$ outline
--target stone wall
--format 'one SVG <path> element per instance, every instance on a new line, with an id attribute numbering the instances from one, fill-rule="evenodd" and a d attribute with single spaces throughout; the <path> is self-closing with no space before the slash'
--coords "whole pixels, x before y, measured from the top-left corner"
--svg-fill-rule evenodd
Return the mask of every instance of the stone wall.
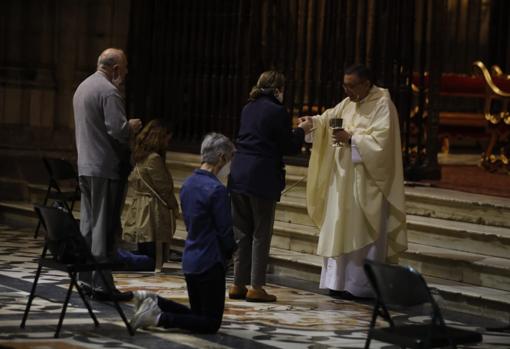
<path id="1" fill-rule="evenodd" d="M 125 49 L 127 45 L 130 0 L 95 0 L 79 1 L 57 0 L 2 0 L 0 4 L 0 149 L 15 149 L 64 150 L 72 152 L 74 148 L 72 97 L 77 86 L 83 79 L 94 71 L 97 57 L 102 50 L 111 46 Z"/>
<path id="2" fill-rule="evenodd" d="M 0 199 L 30 201 L 33 185 L 44 188 L 48 180 L 41 156 L 50 156 L 75 160 L 74 129 L 72 97 L 77 86 L 84 78 L 95 71 L 97 57 L 106 47 L 118 47 L 123 49 L 127 48 L 131 0 L 1 0 L 0 5 Z"/>

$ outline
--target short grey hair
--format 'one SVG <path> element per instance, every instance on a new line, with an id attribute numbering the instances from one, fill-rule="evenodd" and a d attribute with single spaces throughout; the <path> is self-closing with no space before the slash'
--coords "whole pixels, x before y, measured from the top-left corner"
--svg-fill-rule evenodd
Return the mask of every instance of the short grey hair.
<path id="1" fill-rule="evenodd" d="M 214 133 L 214 132 L 206 135 L 203 140 L 201 146 L 201 162 L 211 164 L 209 165 L 214 165 L 218 164 L 222 155 L 228 159 L 232 158 L 235 148 L 233 143 L 225 136 L 219 133 Z"/>

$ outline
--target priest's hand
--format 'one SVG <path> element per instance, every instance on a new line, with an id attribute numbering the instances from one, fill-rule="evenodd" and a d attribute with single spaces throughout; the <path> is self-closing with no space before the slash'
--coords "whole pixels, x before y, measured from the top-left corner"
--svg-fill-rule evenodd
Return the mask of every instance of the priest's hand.
<path id="1" fill-rule="evenodd" d="M 302 128 L 305 132 L 305 134 L 308 134 L 313 128 L 313 118 L 310 116 L 303 116 L 305 117 L 301 117 L 298 119 L 299 121 L 298 127 Z"/>
<path id="2" fill-rule="evenodd" d="M 348 144 L 350 139 L 352 136 L 351 134 L 343 129 L 333 129 L 332 137 L 333 137 L 334 142 L 338 143 L 339 142 L 346 144 Z"/>

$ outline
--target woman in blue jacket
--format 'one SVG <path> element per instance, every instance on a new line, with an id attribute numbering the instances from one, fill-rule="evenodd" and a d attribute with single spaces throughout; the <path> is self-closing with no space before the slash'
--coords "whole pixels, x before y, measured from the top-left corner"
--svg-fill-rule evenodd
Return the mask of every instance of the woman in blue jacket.
<path id="1" fill-rule="evenodd" d="M 291 129 L 291 119 L 283 104 L 285 78 L 283 74 L 275 71 L 265 71 L 260 77 L 250 93 L 249 103 L 242 109 L 239 134 L 236 143 L 236 153 L 232 161 L 228 187 L 231 191 L 234 232 L 239 245 L 234 258 L 234 284 L 229 290 L 229 298 L 258 302 L 276 302 L 276 297 L 265 292 L 263 288 L 265 281 L 276 204 L 285 185 L 285 174 L 283 156 L 299 153 L 303 144 L 305 132 L 313 126 L 309 122 L 302 122 L 296 129 Z M 249 291 L 246 285 L 251 285 Z"/>
<path id="2" fill-rule="evenodd" d="M 182 260 L 182 267 L 187 286 L 190 308 L 175 302 L 144 291 L 134 291 L 134 298 L 136 311 L 130 323 L 134 329 L 155 326 L 169 328 L 179 328 L 200 333 L 215 333 L 220 327 L 224 311 L 225 291 L 225 272 L 227 260 L 231 258 L 235 245 L 232 227 L 230 200 L 227 190 L 217 177 L 233 156 L 234 146 L 228 138 L 218 133 L 210 133 L 204 139 L 201 146 L 201 167 L 185 180 L 180 192 L 180 198 L 183 217 L 186 226 L 187 234 Z"/>

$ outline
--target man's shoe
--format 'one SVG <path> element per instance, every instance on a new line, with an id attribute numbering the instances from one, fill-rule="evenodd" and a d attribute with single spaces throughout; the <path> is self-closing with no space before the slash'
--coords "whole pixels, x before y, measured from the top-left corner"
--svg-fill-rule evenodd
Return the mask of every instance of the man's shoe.
<path id="1" fill-rule="evenodd" d="M 254 289 L 252 288 L 247 292 L 246 297 L 246 301 L 251 302 L 275 302 L 277 299 L 277 297 L 273 295 L 267 293 L 264 289 L 260 288 L 261 289 Z"/>
<path id="2" fill-rule="evenodd" d="M 133 293 L 133 297 L 134 305 L 135 312 L 138 311 L 141 305 L 146 298 L 150 298 L 157 302 L 157 294 L 149 292 L 142 290 L 138 291 L 134 291 Z"/>
<path id="3" fill-rule="evenodd" d="M 87 297 L 91 297 L 93 293 L 93 289 L 87 284 L 83 283 L 79 283 L 79 286 L 82 291 L 83 291 L 83 295 Z"/>
<path id="4" fill-rule="evenodd" d="M 130 323 L 134 331 L 138 328 L 144 328 L 152 326 L 157 326 L 158 320 L 159 320 L 159 316 L 162 312 L 158 305 L 154 300 L 150 298 L 146 298 L 143 302 L 138 310 L 134 315 Z"/>
<path id="5" fill-rule="evenodd" d="M 230 299 L 245 299 L 248 291 L 248 289 L 244 286 L 242 286 L 234 285 L 230 287 L 228 294 Z"/>
<path id="6" fill-rule="evenodd" d="M 118 290 L 114 290 L 111 294 L 107 292 L 105 292 L 101 290 L 93 290 L 92 294 L 92 298 L 95 300 L 100 301 L 108 301 L 127 302 L 132 300 L 133 298 L 133 293 L 132 291 L 122 292 Z"/>

